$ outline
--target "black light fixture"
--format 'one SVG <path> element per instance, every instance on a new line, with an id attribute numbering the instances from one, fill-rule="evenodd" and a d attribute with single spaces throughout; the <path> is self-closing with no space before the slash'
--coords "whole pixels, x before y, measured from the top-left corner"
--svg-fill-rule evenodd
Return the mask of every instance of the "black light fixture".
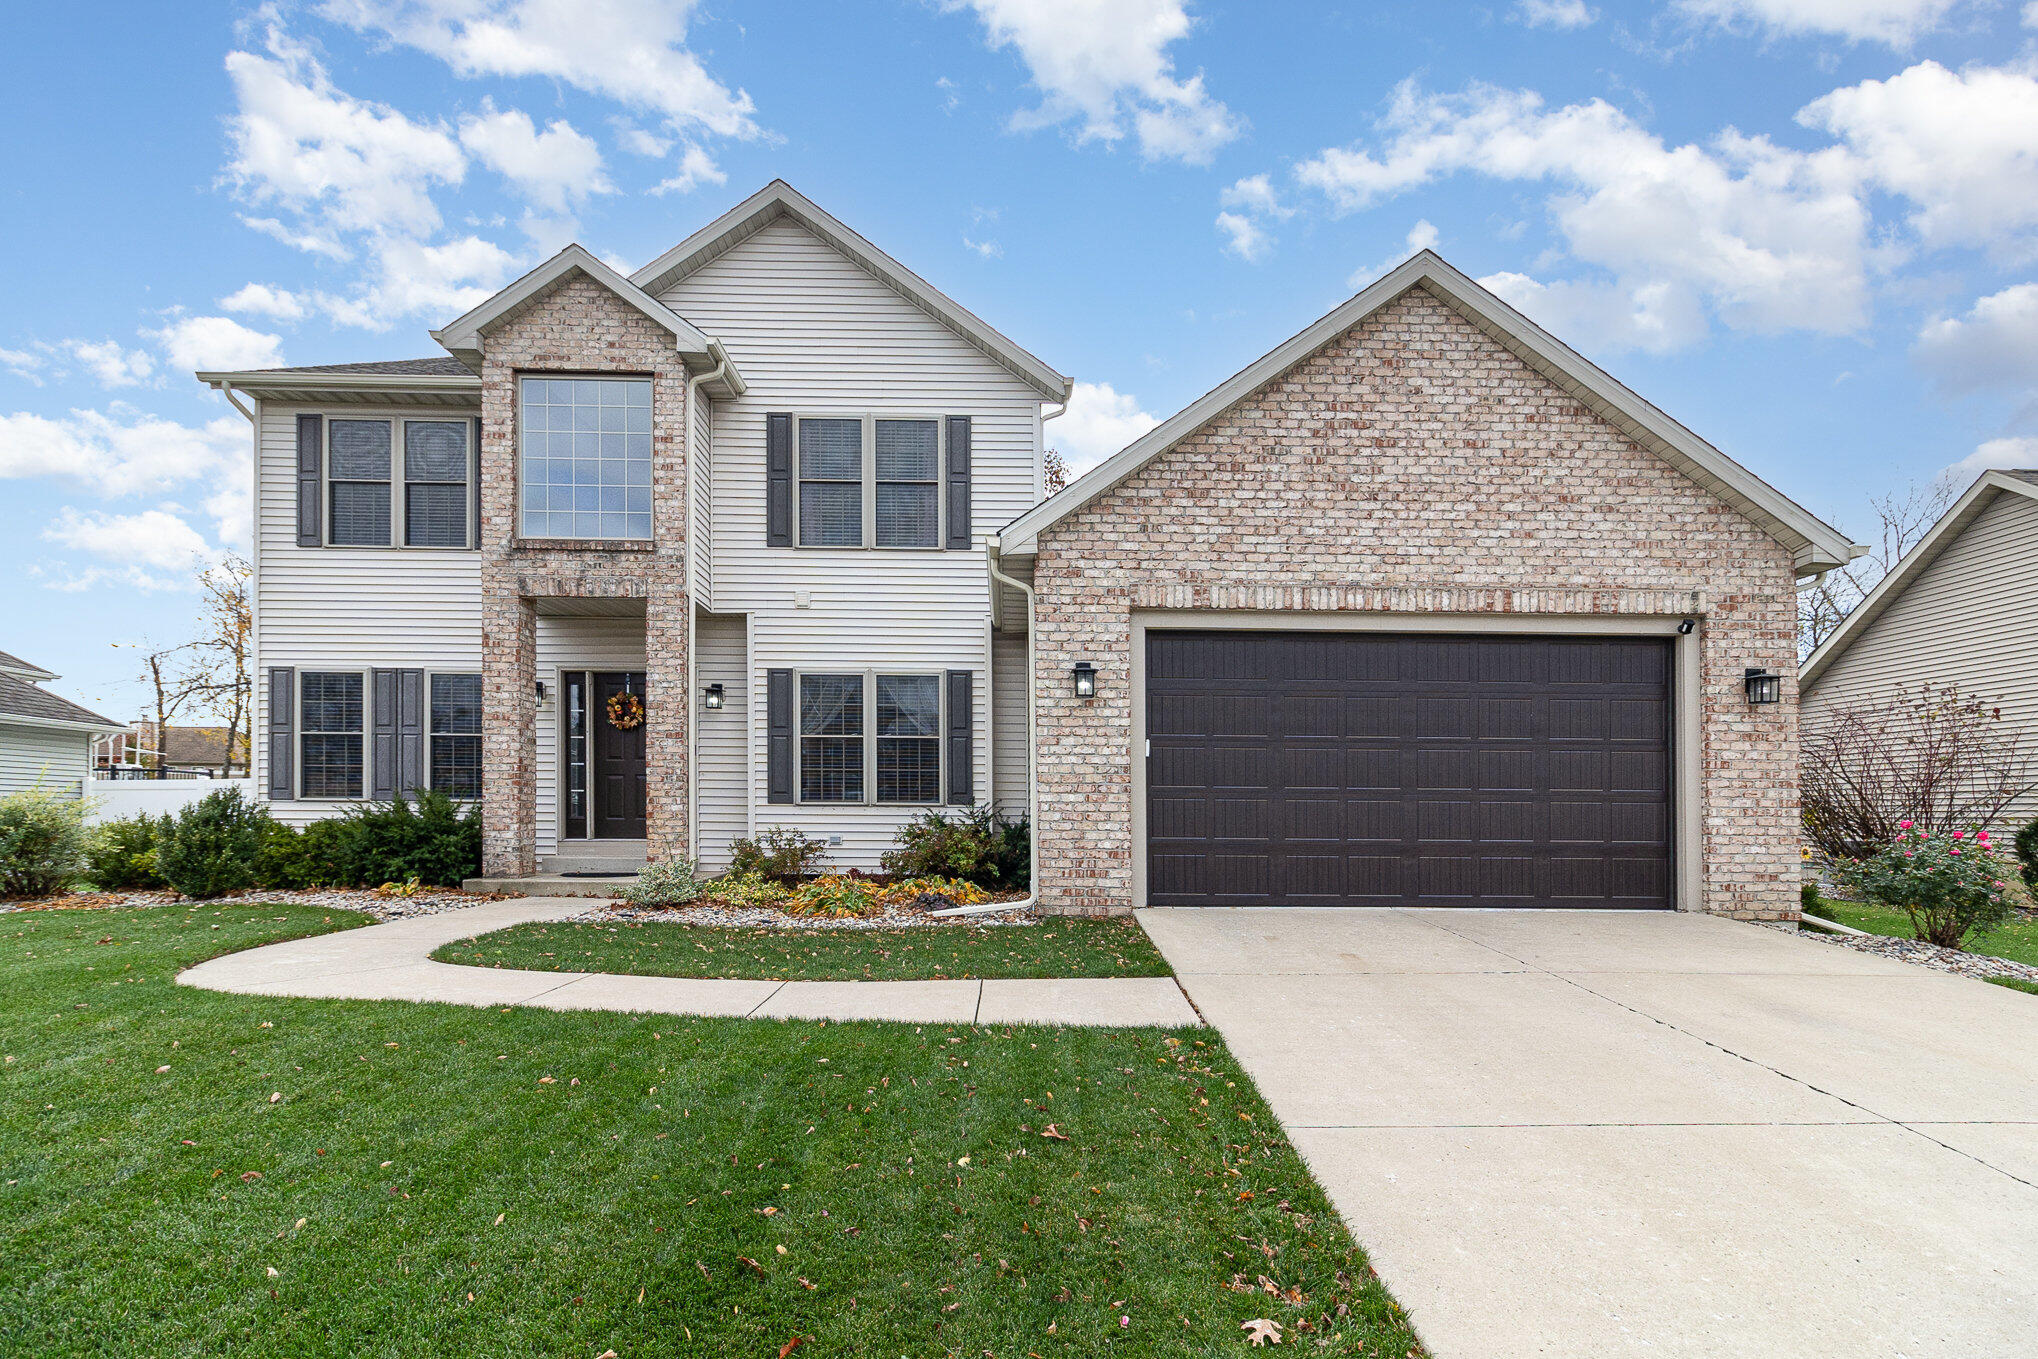
<path id="1" fill-rule="evenodd" d="M 1677 626 L 1677 633 L 1682 636 L 1688 636 L 1695 630 L 1696 624 L 1695 619 L 1685 618 Z"/>
<path id="2" fill-rule="evenodd" d="M 543 702 L 546 697 L 546 688 L 545 683 L 541 680 L 536 680 L 534 684 L 536 698 L 539 702 Z"/>
<path id="3" fill-rule="evenodd" d="M 708 685 L 704 691 L 704 707 L 709 710 L 720 710 L 724 705 L 724 686 L 719 682 Z"/>
<path id="4" fill-rule="evenodd" d="M 1088 661 L 1078 661 L 1072 668 L 1073 693 L 1077 698 L 1087 700 L 1096 697 L 1096 667 Z"/>
<path id="5" fill-rule="evenodd" d="M 1781 675 L 1760 667 L 1749 667 L 1744 670 L 1744 686 L 1749 704 L 1754 705 L 1779 703 L 1781 698 Z"/>

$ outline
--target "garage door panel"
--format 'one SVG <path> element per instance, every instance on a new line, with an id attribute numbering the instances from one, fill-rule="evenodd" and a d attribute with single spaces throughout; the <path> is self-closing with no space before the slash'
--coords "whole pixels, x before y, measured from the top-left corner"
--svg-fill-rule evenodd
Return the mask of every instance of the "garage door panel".
<path id="1" fill-rule="evenodd" d="M 1148 900 L 1157 905 L 1265 905 L 1668 906 L 1670 889 L 1670 646 L 1662 641 L 1622 638 L 1454 637 L 1325 632 L 1276 634 L 1153 631 L 1148 648 Z"/>

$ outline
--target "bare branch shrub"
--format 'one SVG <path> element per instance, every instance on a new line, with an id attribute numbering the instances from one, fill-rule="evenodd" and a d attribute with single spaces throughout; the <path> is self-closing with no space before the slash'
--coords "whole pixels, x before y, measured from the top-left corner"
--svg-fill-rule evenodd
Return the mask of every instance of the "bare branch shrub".
<path id="1" fill-rule="evenodd" d="M 1805 658 L 1841 625 L 1845 618 L 1931 528 L 1959 492 L 1966 488 L 1942 479 L 1926 485 L 1915 485 L 1869 500 L 1878 523 L 1869 553 L 1844 567 L 1832 571 L 1799 594 L 1799 655 Z"/>

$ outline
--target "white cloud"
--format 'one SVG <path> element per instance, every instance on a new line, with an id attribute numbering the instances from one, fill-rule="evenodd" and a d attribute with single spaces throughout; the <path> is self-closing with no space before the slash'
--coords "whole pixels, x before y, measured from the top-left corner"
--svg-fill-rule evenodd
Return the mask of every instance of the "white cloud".
<path id="1" fill-rule="evenodd" d="M 1263 173 L 1239 179 L 1220 194 L 1220 202 L 1223 207 L 1240 209 L 1258 216 L 1275 218 L 1284 220 L 1293 216 L 1296 209 L 1285 204 L 1272 185 L 1269 175 Z"/>
<path id="2" fill-rule="evenodd" d="M 1049 425 L 1045 441 L 1063 454 L 1073 474 L 1079 474 L 1140 437 L 1160 422 L 1142 408 L 1134 396 L 1117 392 L 1109 383 L 1075 382 L 1065 413 Z"/>
<path id="3" fill-rule="evenodd" d="M 2022 283 L 1978 300 L 1964 317 L 1939 317 L 1922 326 L 1913 354 L 1942 390 L 1956 394 L 2003 386 L 2038 395 L 2038 283 Z"/>
<path id="4" fill-rule="evenodd" d="M 274 217 L 254 217 L 242 215 L 240 219 L 246 226 L 281 243 L 303 252 L 341 261 L 352 258 L 351 250 L 332 236 L 312 230 L 294 230 Z"/>
<path id="5" fill-rule="evenodd" d="M 155 367 L 154 360 L 145 350 L 127 350 L 114 340 L 94 342 L 70 340 L 63 345 L 64 350 L 85 367 L 102 386 L 113 387 L 138 385 L 153 376 Z"/>
<path id="6" fill-rule="evenodd" d="M 2021 13 L 2021 19 L 2023 26 L 2030 28 L 2038 28 L 2038 0 L 2033 0 L 2026 4 Z"/>
<path id="7" fill-rule="evenodd" d="M 624 149 L 641 156 L 656 158 L 665 155 L 673 145 L 673 139 L 647 130 L 624 118 L 612 118 L 611 123 L 615 130 L 618 142 Z"/>
<path id="8" fill-rule="evenodd" d="M 654 195 L 689 192 L 703 184 L 721 185 L 727 178 L 711 154 L 698 145 L 688 145 L 682 149 L 678 166 L 671 176 L 654 187 L 651 191 Z"/>
<path id="9" fill-rule="evenodd" d="M 226 173 L 250 202 L 280 204 L 294 211 L 347 222 L 357 230 L 427 233 L 439 227 L 440 215 L 430 196 L 433 186 L 460 182 L 467 163 L 457 139 L 442 126 L 415 121 L 388 106 L 359 100 L 337 89 L 310 51 L 273 25 L 268 29 L 264 53 L 230 51 L 225 65 L 235 93 L 236 110 L 227 123 L 233 151 Z"/>
<path id="10" fill-rule="evenodd" d="M 723 137 L 748 138 L 759 134 L 750 97 L 717 81 L 685 45 L 695 0 L 325 0 L 319 11 L 326 17 L 362 32 L 373 31 L 437 57 L 462 76 L 545 77 L 660 115 L 675 132 L 702 131 Z"/>
<path id="11" fill-rule="evenodd" d="M 2038 470 L 2038 437 L 2006 437 L 1989 440 L 1978 446 L 1975 451 L 1942 471 L 1941 478 L 1962 489 L 1985 471 L 1999 469 Z"/>
<path id="12" fill-rule="evenodd" d="M 437 245 L 397 237 L 376 242 L 374 267 L 365 283 L 348 297 L 321 292 L 317 301 L 336 323 L 376 331 L 388 331 L 400 320 L 420 315 L 448 322 L 493 294 L 512 276 L 517 263 L 510 254 L 490 241 L 473 235 Z"/>
<path id="13" fill-rule="evenodd" d="M 1024 130 L 1073 123 L 1077 141 L 1114 143 L 1132 134 L 1145 157 L 1206 164 L 1217 149 L 1237 138 L 1243 128 L 1235 115 L 1205 89 L 1201 73 L 1181 79 L 1167 49 L 1187 36 L 1194 24 L 1184 0 L 945 0 L 948 8 L 967 6 L 980 17 L 992 48 L 1013 48 L 1044 97 L 1038 108 L 1015 115 L 1013 125 Z"/>
<path id="14" fill-rule="evenodd" d="M 1439 230 L 1426 219 L 1419 219 L 1406 234 L 1401 251 L 1374 266 L 1363 266 L 1351 274 L 1346 283 L 1355 290 L 1363 288 L 1390 271 L 1411 256 L 1425 250 L 1433 250 L 1441 240 Z"/>
<path id="15" fill-rule="evenodd" d="M 1538 94 L 1475 84 L 1455 95 L 1430 94 L 1405 81 L 1380 122 L 1378 147 L 1331 148 L 1297 166 L 1297 178 L 1343 212 L 1357 211 L 1460 171 L 1550 186 L 1549 208 L 1572 257 L 1605 270 L 1630 298 L 1622 310 L 1684 317 L 1702 305 L 1734 327 L 1763 332 L 1799 329 L 1841 334 L 1859 329 L 1868 316 L 1868 212 L 1857 196 L 1858 174 L 1845 150 L 1796 151 L 1728 129 L 1706 145 L 1669 146 L 1603 100 L 1549 109 Z"/>
<path id="16" fill-rule="evenodd" d="M 1251 217 L 1225 210 L 1216 215 L 1215 227 L 1224 237 L 1224 250 L 1248 262 L 1256 262 L 1264 256 L 1271 243 L 1269 234 Z"/>
<path id="17" fill-rule="evenodd" d="M 460 120 L 460 143 L 477 159 L 515 184 L 538 208 L 557 213 L 592 195 L 615 192 L 606 175 L 597 143 L 561 118 L 539 133 L 529 115 L 516 109 L 498 111 L 485 100 L 482 112 Z"/>
<path id="18" fill-rule="evenodd" d="M 1897 47 L 1905 46 L 1938 25 L 1965 0 L 1677 0 L 1676 8 L 1689 17 L 1726 27 L 1755 26 L 1769 32 L 1794 35 L 1829 34 L 1857 41 L 1875 41 Z"/>
<path id="19" fill-rule="evenodd" d="M 1563 30 L 1582 28 L 1591 25 L 1599 16 L 1582 0 L 1518 0 L 1512 15 L 1521 22 L 1532 27 L 1548 27 Z"/>
<path id="20" fill-rule="evenodd" d="M 225 316 L 185 316 L 172 319 L 163 328 L 143 332 L 159 344 L 171 368 L 188 371 L 228 371 L 278 367 L 283 365 L 280 336 L 252 329 Z"/>
<path id="21" fill-rule="evenodd" d="M 1522 273 L 1502 272 L 1482 278 L 1480 282 L 1557 337 L 1589 337 L 1592 347 L 1607 350 L 1637 349 L 1653 353 L 1668 353 L 1694 343 L 1706 333 L 1706 317 L 1690 291 L 1665 283 L 1616 284 L 1561 280 L 1546 284 Z"/>
<path id="22" fill-rule="evenodd" d="M 1002 258 L 1003 252 L 1002 247 L 996 240 L 990 239 L 979 241 L 964 234 L 962 240 L 966 248 L 986 259 Z"/>
<path id="23" fill-rule="evenodd" d="M 16 376 L 24 379 L 37 386 L 43 385 L 41 374 L 47 364 L 46 356 L 35 351 L 0 348 L 0 365 Z"/>
<path id="24" fill-rule="evenodd" d="M 176 514 L 155 508 L 133 514 L 83 513 L 67 505 L 41 535 L 46 541 L 132 566 L 187 573 L 215 559 L 217 553 L 203 535 Z"/>
<path id="25" fill-rule="evenodd" d="M 1884 81 L 1870 80 L 1834 91 L 1802 109 L 1797 121 L 1840 137 L 1869 180 L 1914 204 L 1910 224 L 1927 245 L 1970 244 L 2012 255 L 2038 253 L 2038 73 L 2029 69 L 1970 67 L 1958 73 L 1926 60 Z"/>
<path id="26" fill-rule="evenodd" d="M 245 470 L 249 453 L 248 425 L 238 417 L 223 417 L 194 428 L 116 404 L 107 412 L 74 409 L 65 419 L 26 413 L 0 416 L 0 479 L 54 478 L 75 481 L 108 496 L 156 494 L 191 481 L 217 482 L 225 473 Z"/>
<path id="27" fill-rule="evenodd" d="M 219 300 L 219 305 L 226 310 L 270 316 L 280 320 L 300 320 L 307 314 L 309 308 L 303 295 L 257 282 L 250 282 L 232 294 Z"/>

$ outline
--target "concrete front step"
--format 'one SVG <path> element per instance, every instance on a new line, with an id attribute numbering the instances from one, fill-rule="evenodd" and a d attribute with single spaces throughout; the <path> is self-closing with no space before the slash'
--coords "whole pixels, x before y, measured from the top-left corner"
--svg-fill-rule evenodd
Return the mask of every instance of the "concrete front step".
<path id="1" fill-rule="evenodd" d="M 634 872 L 625 876 L 578 877 L 557 873 L 540 873 L 526 876 L 473 878 L 463 881 L 462 889 L 469 892 L 486 893 L 512 892 L 532 896 L 575 897 L 606 897 L 616 895 L 637 882 Z"/>

